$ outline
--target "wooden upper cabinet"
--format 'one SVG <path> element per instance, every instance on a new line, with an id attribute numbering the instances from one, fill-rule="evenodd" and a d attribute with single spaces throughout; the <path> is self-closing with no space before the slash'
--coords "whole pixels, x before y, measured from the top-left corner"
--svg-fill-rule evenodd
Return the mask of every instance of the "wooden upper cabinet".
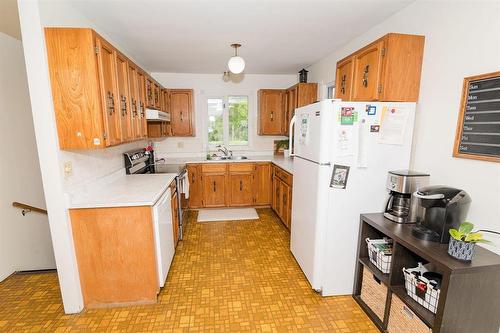
<path id="1" fill-rule="evenodd" d="M 162 89 L 161 92 L 162 95 L 163 105 L 162 111 L 166 112 L 170 112 L 170 90 L 168 89 Z"/>
<path id="2" fill-rule="evenodd" d="M 425 36 L 390 33 L 343 59 L 337 63 L 336 78 L 336 88 L 335 97 L 343 100 L 364 101 L 380 101 L 413 102 L 418 100 Z"/>
<path id="3" fill-rule="evenodd" d="M 146 76 L 145 78 L 145 82 L 146 102 L 146 107 L 149 108 L 155 108 L 155 104 L 154 87 L 153 79 L 148 76 Z"/>
<path id="4" fill-rule="evenodd" d="M 171 120 L 172 136 L 194 136 L 194 125 L 193 102 L 193 89 L 170 89 L 170 106 Z"/>
<path id="5" fill-rule="evenodd" d="M 283 134 L 284 110 L 285 94 L 285 90 L 279 89 L 262 89 L 258 91 L 259 105 L 259 128 L 258 135 L 279 135 Z"/>
<path id="6" fill-rule="evenodd" d="M 153 82 L 154 103 L 154 107 L 157 109 L 161 109 L 161 92 L 160 94 L 161 89 L 160 85 L 156 82 Z"/>
<path id="7" fill-rule="evenodd" d="M 144 137 L 142 129 L 142 122 L 140 108 L 139 104 L 140 100 L 139 93 L 139 84 L 138 69 L 133 63 L 129 62 L 128 67 L 128 81 L 129 85 L 130 107 L 130 113 L 131 111 L 133 130 L 134 138 L 140 138 Z"/>
<path id="8" fill-rule="evenodd" d="M 117 52 L 116 58 L 117 70 L 117 81 L 119 109 L 121 117 L 122 135 L 122 139 L 127 142 L 133 140 L 134 138 L 131 109 L 129 93 L 128 70 L 128 63 L 126 58 L 121 54 Z"/>
<path id="9" fill-rule="evenodd" d="M 52 94 L 60 148 L 65 149 L 92 149 L 115 145 L 121 143 L 120 125 L 117 119 L 114 107 L 116 103 L 114 48 L 94 33 L 91 29 L 57 28 L 46 28 L 45 33 L 47 53 Z"/>
<path id="10" fill-rule="evenodd" d="M 342 61 L 337 64 L 335 90 L 335 98 L 340 99 L 347 101 L 351 100 L 352 96 L 351 95 L 352 91 L 353 73 L 354 66 L 353 65 L 353 57 L 350 57 Z"/>
<path id="11" fill-rule="evenodd" d="M 375 43 L 364 49 L 354 56 L 354 69 L 353 92 L 352 99 L 356 101 L 369 101 L 378 100 L 379 93 L 380 73 L 382 65 L 382 55 L 384 44 L 381 40 L 381 42 Z"/>
<path id="12" fill-rule="evenodd" d="M 254 203 L 257 205 L 267 205 L 271 204 L 272 178 L 271 167 L 271 163 L 255 163 L 254 174 Z"/>
<path id="13" fill-rule="evenodd" d="M 118 144 L 122 142 L 121 118 L 119 112 L 118 93 L 116 89 L 116 70 L 115 51 L 112 46 L 103 39 L 96 35 L 95 38 L 95 50 L 97 53 L 97 65 L 99 73 L 98 86 L 100 87 L 101 101 L 103 108 L 102 112 L 104 120 L 106 146 L 110 146 Z M 59 98 L 63 96 L 53 90 L 53 95 L 57 94 Z M 65 127 L 58 124 L 58 132 Z M 63 145 L 60 140 L 61 149 L 68 148 Z M 101 118 L 96 114 L 95 120 Z M 58 109 L 56 106 L 56 116 L 58 113 Z M 90 148 L 89 146 L 77 148 Z M 54 83 L 51 84 L 54 88 Z"/>
<path id="14" fill-rule="evenodd" d="M 317 101 L 317 83 L 299 83 L 287 89 L 286 92 L 285 120 L 283 126 L 283 134 L 288 135 L 290 122 L 295 113 L 295 109 L 300 107 L 314 103 Z"/>
<path id="15" fill-rule="evenodd" d="M 146 94 L 145 79 L 145 75 L 142 71 L 138 70 L 137 73 L 137 78 L 138 100 L 138 108 L 139 116 L 141 127 L 141 133 L 143 138 L 147 137 L 148 133 L 147 129 L 146 108 Z"/>
<path id="16" fill-rule="evenodd" d="M 190 184 L 189 195 L 189 208 L 199 208 L 203 206 L 202 200 L 203 198 L 203 188 L 201 170 L 201 166 L 198 164 L 188 164 L 187 167 L 188 176 Z"/>

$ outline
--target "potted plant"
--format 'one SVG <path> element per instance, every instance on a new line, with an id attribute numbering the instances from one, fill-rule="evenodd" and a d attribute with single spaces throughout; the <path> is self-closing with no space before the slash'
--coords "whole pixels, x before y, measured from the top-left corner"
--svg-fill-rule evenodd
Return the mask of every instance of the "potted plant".
<path id="1" fill-rule="evenodd" d="M 448 253 L 455 258 L 460 260 L 467 261 L 471 261 L 475 253 L 475 244 L 477 243 L 494 244 L 491 242 L 483 238 L 483 234 L 479 231 L 484 231 L 488 232 L 497 233 L 492 231 L 484 230 L 473 231 L 474 225 L 469 222 L 464 222 L 460 225 L 458 230 L 453 228 L 450 229 L 449 232 L 451 236 L 448 249 Z"/>
<path id="2" fill-rule="evenodd" d="M 275 150 L 275 155 L 276 155 L 283 153 L 287 158 L 285 151 L 286 150 L 288 150 L 289 146 L 289 141 L 287 140 L 277 140 L 274 142 Z"/>

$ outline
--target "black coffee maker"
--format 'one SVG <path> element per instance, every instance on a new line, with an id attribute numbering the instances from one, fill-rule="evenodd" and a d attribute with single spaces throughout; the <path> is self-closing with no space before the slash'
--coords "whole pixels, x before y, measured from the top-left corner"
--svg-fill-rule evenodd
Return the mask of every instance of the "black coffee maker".
<path id="1" fill-rule="evenodd" d="M 443 186 L 429 186 L 421 188 L 417 191 L 413 193 L 413 197 L 418 200 L 418 204 L 423 207 L 425 211 L 423 220 L 419 221 L 412 229 L 412 235 L 417 238 L 430 241 L 439 242 L 444 244 L 448 243 L 450 238 L 449 229 L 452 228 L 458 229 L 459 225 L 465 221 L 471 201 L 470 196 L 464 191 L 459 189 Z"/>

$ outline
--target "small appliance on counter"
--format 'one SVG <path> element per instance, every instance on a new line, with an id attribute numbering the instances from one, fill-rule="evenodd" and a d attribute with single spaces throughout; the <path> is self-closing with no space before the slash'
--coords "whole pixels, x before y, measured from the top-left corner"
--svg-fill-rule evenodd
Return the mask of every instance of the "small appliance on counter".
<path id="1" fill-rule="evenodd" d="M 430 175 L 428 174 L 407 170 L 399 170 L 395 171 L 389 171 L 386 186 L 389 191 L 389 197 L 386 204 L 384 215 L 387 218 L 398 223 L 417 223 L 421 215 L 421 213 L 415 199 L 412 199 L 412 193 L 418 190 L 420 187 L 428 185 Z"/>
<path id="2" fill-rule="evenodd" d="M 461 223 L 465 221 L 471 201 L 470 197 L 464 190 L 443 186 L 430 186 L 421 188 L 412 195 L 417 199 L 418 205 L 424 209 L 424 218 L 412 228 L 412 235 L 419 239 L 437 242 L 444 244 L 448 243 L 450 238 L 449 229 L 452 228 L 458 229 Z"/>

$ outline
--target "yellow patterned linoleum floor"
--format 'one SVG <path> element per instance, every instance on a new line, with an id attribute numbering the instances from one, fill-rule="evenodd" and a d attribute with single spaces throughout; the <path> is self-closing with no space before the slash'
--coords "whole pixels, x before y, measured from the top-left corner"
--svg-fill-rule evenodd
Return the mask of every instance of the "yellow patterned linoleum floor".
<path id="1" fill-rule="evenodd" d="M 350 296 L 324 298 L 313 292 L 289 250 L 289 233 L 270 209 L 258 209 L 260 220 L 245 221 L 196 223 L 196 212 L 190 213 L 184 241 L 180 242 L 165 286 L 159 295 L 157 304 L 140 306 L 106 309 L 90 309 L 76 315 L 64 315 L 56 274 L 14 275 L 0 283 L 0 332 L 91 332 L 95 331 L 116 332 L 285 332 L 378 332 L 373 324 Z"/>

